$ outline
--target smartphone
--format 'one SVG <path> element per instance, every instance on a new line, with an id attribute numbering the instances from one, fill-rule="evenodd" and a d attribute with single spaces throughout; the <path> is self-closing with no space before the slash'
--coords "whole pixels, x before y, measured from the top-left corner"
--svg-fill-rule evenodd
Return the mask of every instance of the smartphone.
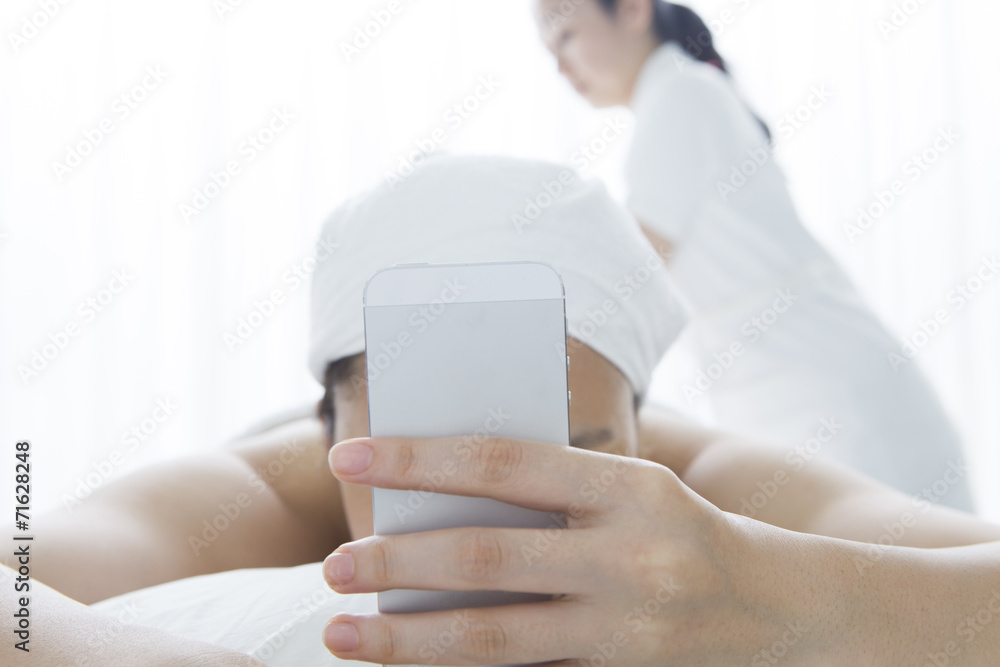
<path id="1" fill-rule="evenodd" d="M 498 436 L 569 446 L 569 405 L 565 294 L 561 276 L 547 264 L 529 261 L 477 263 L 396 265 L 378 271 L 366 284 L 363 303 L 367 366 L 369 422 L 371 436 L 435 437 L 463 436 L 454 448 L 454 456 L 435 471 L 429 471 L 421 490 L 407 491 L 372 488 L 374 534 L 396 534 L 466 526 L 539 528 L 565 527 L 563 515 L 518 507 L 491 499 L 454 496 L 437 492 L 442 480 L 457 469 L 487 437 Z M 378 593 L 378 609 L 388 613 L 432 611 L 487 606 L 550 599 L 548 595 L 491 591 L 426 591 L 399 589 Z"/>

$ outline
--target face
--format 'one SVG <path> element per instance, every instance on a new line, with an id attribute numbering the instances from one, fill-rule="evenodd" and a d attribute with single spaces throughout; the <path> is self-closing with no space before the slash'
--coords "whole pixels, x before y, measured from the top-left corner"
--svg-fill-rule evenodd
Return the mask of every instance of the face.
<path id="1" fill-rule="evenodd" d="M 626 377 L 612 364 L 594 350 L 574 339 L 569 339 L 568 354 L 570 361 L 568 380 L 572 398 L 570 409 L 570 445 L 592 450 L 636 457 L 638 442 L 632 388 Z M 334 406 L 335 414 L 333 440 L 328 446 L 345 439 L 369 436 L 367 397 L 364 387 L 345 386 L 334 391 Z M 352 536 L 356 539 L 373 534 L 370 487 L 340 483 Z"/>
<path id="2" fill-rule="evenodd" d="M 603 107 L 628 104 L 638 75 L 647 58 L 659 45 L 653 29 L 653 8 L 651 0 L 619 0 L 614 16 L 610 14 L 595 0 L 536 0 L 534 10 L 535 18 L 542 40 L 557 59 L 559 70 L 582 96 L 596 107 Z"/>

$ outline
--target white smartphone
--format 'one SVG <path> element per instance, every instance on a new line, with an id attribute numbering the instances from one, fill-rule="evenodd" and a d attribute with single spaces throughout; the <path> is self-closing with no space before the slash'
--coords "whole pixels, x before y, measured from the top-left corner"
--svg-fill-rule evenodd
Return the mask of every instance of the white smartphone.
<path id="1" fill-rule="evenodd" d="M 488 436 L 500 436 L 569 446 L 569 405 L 565 297 L 562 279 L 552 267 L 535 261 L 453 264 L 405 264 L 382 269 L 368 280 L 364 294 L 364 309 L 370 436 L 436 437 L 465 436 L 455 448 L 455 457 L 429 473 L 422 489 L 414 491 L 372 489 L 374 534 L 396 534 L 466 526 L 548 528 L 563 526 L 561 515 L 518 507 L 491 499 L 454 496 L 435 492 L 443 480 Z M 415 612 L 467 608 L 549 599 L 547 595 L 493 591 L 426 591 L 398 589 L 377 594 L 380 612 Z"/>

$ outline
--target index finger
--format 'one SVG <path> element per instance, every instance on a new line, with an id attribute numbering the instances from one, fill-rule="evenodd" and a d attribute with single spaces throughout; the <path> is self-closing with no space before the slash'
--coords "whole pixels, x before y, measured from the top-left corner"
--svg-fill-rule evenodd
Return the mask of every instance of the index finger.
<path id="1" fill-rule="evenodd" d="M 438 438 L 420 438 L 383 437 L 351 439 L 335 444 L 330 453 L 330 466 L 337 478 L 344 482 L 389 489 L 425 489 L 454 495 L 486 497 L 527 508 L 545 511 L 568 511 L 574 517 L 588 508 L 600 507 L 614 496 L 615 481 L 637 463 L 635 459 L 546 443 L 497 437 L 477 438 L 473 444 L 467 436 Z"/>

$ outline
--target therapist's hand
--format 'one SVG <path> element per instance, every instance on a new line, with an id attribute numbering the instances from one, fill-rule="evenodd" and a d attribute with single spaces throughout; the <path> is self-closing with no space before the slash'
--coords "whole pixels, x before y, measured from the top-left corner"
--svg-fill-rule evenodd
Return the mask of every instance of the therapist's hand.
<path id="1" fill-rule="evenodd" d="M 776 647 L 785 664 L 811 664 L 795 658 L 821 655 L 835 642 L 816 626 L 821 617 L 836 625 L 843 610 L 815 591 L 800 588 L 813 577 L 791 576 L 780 555 L 801 547 L 785 531 L 760 533 L 760 524 L 721 512 L 688 489 L 667 468 L 645 461 L 548 444 L 493 438 L 461 457 L 460 438 L 423 439 L 381 438 L 338 442 L 329 455 L 335 474 L 341 481 L 383 488 L 419 489 L 435 478 L 441 493 L 488 497 L 529 508 L 566 514 L 565 530 L 463 528 L 393 536 L 373 536 L 340 546 L 324 563 L 325 578 L 340 593 L 365 593 L 397 588 L 448 590 L 501 590 L 555 594 L 552 601 L 480 609 L 412 614 L 338 615 L 327 626 L 323 642 L 337 657 L 389 664 L 480 665 L 502 663 L 535 663 L 577 665 L 726 665 L 772 664 L 761 652 Z M 834 576 L 822 583 L 834 587 Z"/>

